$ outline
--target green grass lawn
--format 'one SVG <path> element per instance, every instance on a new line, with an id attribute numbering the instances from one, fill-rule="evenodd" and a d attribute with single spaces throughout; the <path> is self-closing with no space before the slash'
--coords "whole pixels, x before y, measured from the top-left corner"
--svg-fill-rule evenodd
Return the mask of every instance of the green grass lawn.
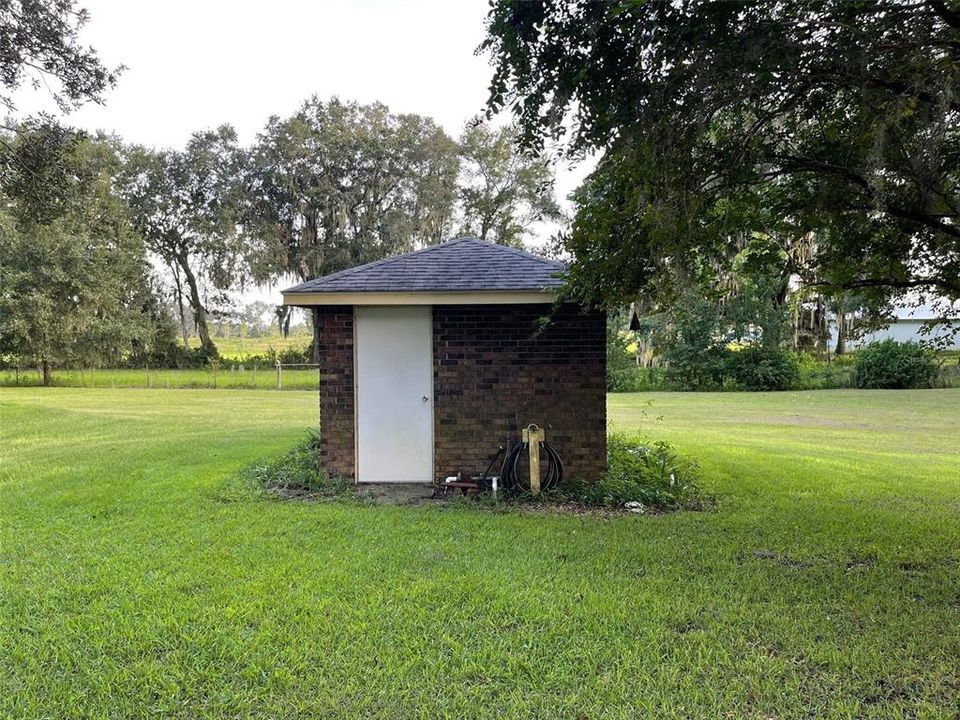
<path id="1" fill-rule="evenodd" d="M 669 440 L 701 462 L 705 487 L 719 498 L 716 511 L 607 519 L 452 508 L 317 504 L 261 499 L 228 481 L 233 470 L 291 446 L 318 417 L 313 393 L 19 388 L 0 392 L 0 717 L 378 717 L 957 718 L 960 698 L 960 390 L 754 394 L 647 394 L 610 397 L 611 425 Z"/>

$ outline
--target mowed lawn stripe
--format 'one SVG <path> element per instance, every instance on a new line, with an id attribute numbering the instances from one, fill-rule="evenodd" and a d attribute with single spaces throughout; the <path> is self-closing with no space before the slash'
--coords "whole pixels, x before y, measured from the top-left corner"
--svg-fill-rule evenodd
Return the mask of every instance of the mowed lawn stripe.
<path id="1" fill-rule="evenodd" d="M 0 607 L 0 716 L 19 717 L 387 717 L 635 717 L 646 712 L 656 717 L 954 717 L 960 709 L 960 634 L 960 437 L 955 423 L 960 391 L 610 396 L 612 426 L 668 439 L 700 462 L 706 490 L 717 495 L 716 511 L 607 519 L 455 508 L 315 504 L 263 499 L 230 481 L 233 469 L 291 446 L 318 417 L 314 393 L 67 389 L 0 389 Z"/>

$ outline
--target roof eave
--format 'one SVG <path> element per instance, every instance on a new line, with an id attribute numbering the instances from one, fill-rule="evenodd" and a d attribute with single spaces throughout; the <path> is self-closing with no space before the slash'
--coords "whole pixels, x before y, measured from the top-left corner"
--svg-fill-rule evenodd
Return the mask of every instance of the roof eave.
<path id="1" fill-rule="evenodd" d="M 315 306 L 358 305 L 439 305 L 446 304 L 479 305 L 553 303 L 557 296 L 557 289 L 546 288 L 542 290 L 456 291 L 401 292 L 393 291 L 373 292 L 303 292 L 283 291 L 283 305 L 307 307 Z"/>

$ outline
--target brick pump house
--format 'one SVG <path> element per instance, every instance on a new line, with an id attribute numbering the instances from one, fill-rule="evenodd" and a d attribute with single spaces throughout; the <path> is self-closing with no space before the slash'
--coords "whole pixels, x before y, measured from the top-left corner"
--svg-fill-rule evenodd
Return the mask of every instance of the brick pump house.
<path id="1" fill-rule="evenodd" d="M 356 267 L 300 284 L 283 292 L 284 304 L 313 309 L 318 315 L 320 346 L 320 451 L 326 471 L 364 483 L 389 482 L 432 483 L 461 471 L 466 475 L 484 470 L 499 447 L 518 440 L 521 429 L 535 422 L 562 459 L 565 476 L 594 480 L 604 471 L 606 458 L 605 365 L 605 315 L 570 303 L 554 304 L 563 264 L 474 238 L 460 238 L 410 253 Z"/>

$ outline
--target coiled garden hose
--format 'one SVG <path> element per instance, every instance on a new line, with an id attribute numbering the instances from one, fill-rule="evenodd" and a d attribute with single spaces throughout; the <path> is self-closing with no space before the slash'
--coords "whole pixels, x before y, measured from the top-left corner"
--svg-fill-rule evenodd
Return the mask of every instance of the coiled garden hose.
<path id="1" fill-rule="evenodd" d="M 513 492 L 522 492 L 530 489 L 529 477 L 525 482 L 519 473 L 520 465 L 520 459 L 525 452 L 529 454 L 529 444 L 525 442 L 517 442 L 506 455 L 501 470 L 501 482 L 506 490 Z M 546 471 L 540 485 L 542 491 L 546 491 L 560 484 L 563 478 L 563 463 L 559 455 L 550 444 L 544 441 L 540 443 L 540 447 L 545 454 L 547 459 Z"/>

